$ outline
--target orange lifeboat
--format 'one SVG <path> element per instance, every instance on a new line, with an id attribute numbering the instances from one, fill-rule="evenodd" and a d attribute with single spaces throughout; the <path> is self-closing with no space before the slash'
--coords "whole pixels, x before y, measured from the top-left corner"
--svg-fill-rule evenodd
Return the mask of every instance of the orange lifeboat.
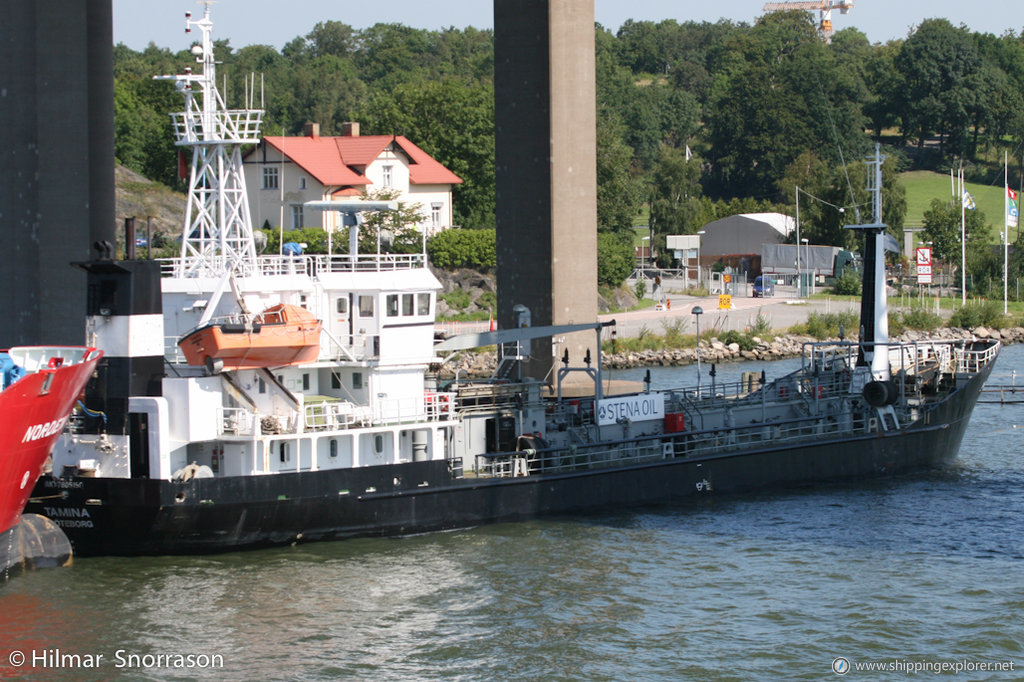
<path id="1" fill-rule="evenodd" d="M 297 365 L 315 361 L 319 355 L 322 324 L 306 308 L 285 304 L 277 304 L 263 311 L 249 322 L 215 322 L 198 328 L 183 336 L 178 343 L 189 365 L 236 370 Z"/>

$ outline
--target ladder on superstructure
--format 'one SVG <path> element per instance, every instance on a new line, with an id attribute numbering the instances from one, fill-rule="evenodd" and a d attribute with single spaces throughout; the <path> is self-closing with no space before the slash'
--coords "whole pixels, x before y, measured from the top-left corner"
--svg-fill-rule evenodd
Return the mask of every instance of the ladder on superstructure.
<path id="1" fill-rule="evenodd" d="M 210 2 L 206 2 L 203 19 L 195 20 L 186 12 L 186 34 L 196 27 L 201 33 L 201 42 L 192 46 L 191 53 L 201 68 L 197 75 L 188 67 L 182 75 L 154 77 L 163 80 L 174 80 L 176 88 L 185 96 L 185 111 L 172 113 L 177 147 L 192 149 L 187 206 L 182 235 L 181 257 L 175 268 L 176 277 L 217 277 L 228 271 L 242 276 L 256 273 L 257 256 L 243 172 L 241 149 L 243 145 L 258 143 L 263 110 L 252 108 L 252 102 L 247 102 L 249 108 L 228 110 L 215 84 L 216 72 L 211 35 Z"/>

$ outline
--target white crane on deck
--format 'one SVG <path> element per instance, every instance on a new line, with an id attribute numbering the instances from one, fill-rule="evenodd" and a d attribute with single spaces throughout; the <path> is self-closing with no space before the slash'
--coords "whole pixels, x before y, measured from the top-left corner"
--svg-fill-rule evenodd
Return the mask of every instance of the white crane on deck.
<path id="1" fill-rule="evenodd" d="M 847 14 L 854 5 L 853 0 L 818 0 L 814 1 L 774 2 L 767 2 L 763 8 L 763 12 L 774 11 L 796 10 L 819 11 L 820 15 L 819 29 L 827 41 L 831 41 L 834 31 L 831 17 L 833 9 L 838 9 L 843 14 Z"/>

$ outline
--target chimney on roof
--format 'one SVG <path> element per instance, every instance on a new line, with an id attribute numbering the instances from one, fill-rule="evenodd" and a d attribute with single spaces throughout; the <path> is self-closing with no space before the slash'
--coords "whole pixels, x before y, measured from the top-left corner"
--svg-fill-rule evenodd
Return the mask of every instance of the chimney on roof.
<path id="1" fill-rule="evenodd" d="M 304 124 L 304 136 L 314 138 L 318 138 L 320 135 L 320 127 L 319 123 L 313 122 L 308 122 Z"/>
<path id="2" fill-rule="evenodd" d="M 341 131 L 342 136 L 358 137 L 360 134 L 360 124 L 357 122 L 342 122 Z"/>

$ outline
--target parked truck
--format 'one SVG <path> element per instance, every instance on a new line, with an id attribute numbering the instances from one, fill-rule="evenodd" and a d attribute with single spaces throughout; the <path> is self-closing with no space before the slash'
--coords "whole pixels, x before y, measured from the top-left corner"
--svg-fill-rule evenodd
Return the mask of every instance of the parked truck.
<path id="1" fill-rule="evenodd" d="M 815 281 L 828 284 L 841 277 L 848 268 L 859 270 L 860 260 L 858 254 L 833 246 L 799 245 L 799 270 L 806 276 L 813 276 Z M 797 252 L 798 246 L 794 244 L 763 244 L 762 249 L 761 270 L 762 276 L 794 276 L 797 272 L 798 259 Z"/>

